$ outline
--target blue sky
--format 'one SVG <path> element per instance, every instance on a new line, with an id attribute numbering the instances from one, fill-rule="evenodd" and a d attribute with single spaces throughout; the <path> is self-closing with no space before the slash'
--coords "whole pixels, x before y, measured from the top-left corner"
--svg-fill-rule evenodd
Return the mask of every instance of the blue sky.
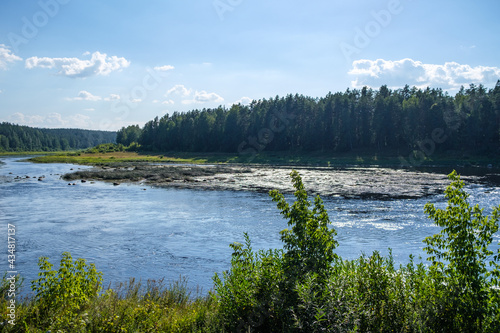
<path id="1" fill-rule="evenodd" d="M 384 84 L 396 89 L 405 85 L 440 87 L 453 94 L 461 85 L 482 84 L 491 89 L 500 77 L 500 2 L 496 0 L 475 1 L 371 0 L 342 1 L 338 0 L 297 1 L 229 0 L 151 0 L 142 2 L 126 0 L 39 0 L 33 1 L 1 0 L 0 5 L 0 120 L 37 127 L 56 127 L 113 130 L 132 124 L 142 125 L 156 116 L 237 103 L 248 103 L 252 100 L 297 93 L 317 97 L 366 85 L 376 89 Z"/>

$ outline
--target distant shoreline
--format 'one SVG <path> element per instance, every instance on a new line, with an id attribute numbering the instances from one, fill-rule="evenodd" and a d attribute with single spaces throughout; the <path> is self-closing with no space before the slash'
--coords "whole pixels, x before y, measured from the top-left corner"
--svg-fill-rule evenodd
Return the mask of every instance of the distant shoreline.
<path id="1" fill-rule="evenodd" d="M 119 165 L 129 163 L 176 163 L 199 164 L 228 164 L 251 165 L 286 166 L 343 167 L 377 167 L 400 168 L 487 168 L 500 170 L 500 155 L 495 157 L 462 155 L 458 153 L 448 154 L 435 154 L 429 157 L 421 158 L 395 153 L 378 153 L 362 151 L 345 153 L 313 152 L 302 153 L 284 152 L 262 152 L 254 156 L 234 153 L 154 152 L 131 152 L 121 151 L 119 152 L 96 153 L 74 152 L 61 152 L 39 153 L 31 152 L 15 153 L 19 155 L 43 155 L 30 160 L 39 163 L 66 163 L 99 166 L 97 165 Z"/>

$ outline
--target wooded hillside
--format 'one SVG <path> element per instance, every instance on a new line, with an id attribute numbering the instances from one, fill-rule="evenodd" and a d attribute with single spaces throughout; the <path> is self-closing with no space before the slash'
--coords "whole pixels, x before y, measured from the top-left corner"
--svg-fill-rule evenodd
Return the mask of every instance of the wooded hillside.
<path id="1" fill-rule="evenodd" d="M 404 153 L 420 150 L 453 151 L 495 154 L 500 152 L 500 80 L 493 89 L 487 89 L 482 85 L 463 88 L 453 97 L 439 89 L 419 89 L 406 86 L 402 89 L 392 90 L 385 86 L 375 90 L 366 87 L 360 90 L 348 89 L 344 92 L 330 93 L 321 99 L 296 94 L 254 101 L 249 105 L 234 105 L 229 109 L 222 107 L 211 109 L 195 110 L 185 113 L 173 113 L 147 122 L 142 129 L 137 126 L 122 128 L 118 133 L 117 142 L 127 145 L 136 140 L 144 150 L 210 152 L 308 151 L 346 152 L 357 149 L 388 150 Z"/>
<path id="2" fill-rule="evenodd" d="M 104 143 L 113 143 L 116 139 L 116 132 L 99 131 L 76 129 L 43 129 L 17 125 L 4 122 L 0 124 L 0 151 L 8 152 L 23 151 L 50 151 L 67 150 L 84 149 Z"/>

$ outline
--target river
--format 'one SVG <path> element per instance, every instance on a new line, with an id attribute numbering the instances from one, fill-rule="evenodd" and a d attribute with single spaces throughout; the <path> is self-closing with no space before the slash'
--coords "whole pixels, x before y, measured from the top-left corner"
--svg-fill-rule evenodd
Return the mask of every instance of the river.
<path id="1" fill-rule="evenodd" d="M 116 186 L 103 182 L 68 182 L 61 179 L 62 174 L 89 167 L 64 164 L 36 164 L 24 161 L 22 157 L 2 157 L 0 167 L 0 232 L 5 243 L 1 265 L 3 271 L 9 271 L 7 259 L 7 224 L 14 224 L 16 229 L 16 257 L 15 268 L 25 279 L 23 294 L 29 291 L 30 281 L 38 276 L 38 257 L 45 256 L 57 266 L 63 251 L 69 251 L 75 259 L 80 257 L 94 263 L 104 275 L 105 286 L 127 281 L 132 277 L 143 280 L 164 278 L 167 283 L 185 276 L 191 289 L 200 288 L 204 294 L 212 288 L 212 278 L 215 272 L 220 273 L 229 267 L 231 251 L 229 243 L 242 240 L 244 231 L 249 234 L 255 250 L 282 247 L 278 232 L 288 226 L 266 193 L 239 191 L 147 187 L 133 184 Z M 336 251 L 342 258 L 353 259 L 364 253 L 369 254 L 376 249 L 385 255 L 391 247 L 396 263 L 407 264 L 410 254 L 424 256 L 422 239 L 439 231 L 423 213 L 424 203 L 432 202 L 444 209 L 444 195 L 434 195 L 423 198 L 388 200 L 346 199 L 339 197 L 324 198 L 332 225 L 337 231 L 338 246 Z M 489 213 L 491 206 L 500 204 L 500 187 L 492 184 L 467 184 L 471 202 L 477 203 Z M 495 245 L 500 240 L 496 234 Z"/>

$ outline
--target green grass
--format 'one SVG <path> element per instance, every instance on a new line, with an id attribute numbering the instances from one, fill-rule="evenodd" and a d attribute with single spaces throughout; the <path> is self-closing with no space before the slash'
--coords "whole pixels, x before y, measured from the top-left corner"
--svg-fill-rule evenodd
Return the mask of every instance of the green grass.
<path id="1" fill-rule="evenodd" d="M 132 279 L 127 283 L 121 283 L 113 288 L 109 288 L 97 296 L 90 299 L 84 304 L 76 308 L 70 298 L 62 305 L 45 308 L 34 298 L 27 298 L 22 301 L 17 300 L 15 326 L 5 322 L 2 332 L 30 332 L 34 333 L 59 332 L 221 332 L 217 327 L 217 304 L 210 295 L 192 295 L 187 288 L 186 279 L 181 279 L 168 285 L 162 280 L 149 280 L 145 283 Z M 8 312 L 8 298 L 4 296 L 0 301 L 0 310 L 2 314 L 2 320 L 11 320 L 4 315 Z"/>
<path id="2" fill-rule="evenodd" d="M 109 165 L 123 163 L 139 163 L 143 162 L 154 163 L 198 163 L 200 164 L 208 162 L 202 158 L 181 158 L 169 156 L 165 156 L 161 154 L 141 154 L 134 152 L 113 152 L 111 153 L 98 153 L 94 154 L 84 153 L 76 153 L 53 155 L 42 156 L 31 158 L 30 161 L 38 163 L 66 163 L 88 165 Z"/>
<path id="3" fill-rule="evenodd" d="M 368 151 L 363 151 L 343 153 L 319 152 L 262 152 L 254 156 L 245 155 L 234 153 L 205 153 L 183 152 L 135 152 L 119 151 L 117 152 L 96 153 L 78 152 L 53 153 L 49 155 L 34 157 L 29 160 L 39 163 L 66 163 L 88 165 L 110 165 L 124 163 L 182 163 L 205 164 L 231 163 L 238 164 L 280 165 L 332 167 L 360 166 L 399 167 L 403 166 L 424 167 L 440 167 L 481 166 L 485 167 L 490 164 L 500 167 L 500 157 L 472 156 L 455 156 L 443 154 L 435 154 L 413 164 L 408 155 L 398 154 L 397 151 L 381 153 L 375 153 Z"/>
<path id="4" fill-rule="evenodd" d="M 214 164 L 222 163 L 243 164 L 305 166 L 332 167 L 349 167 L 353 166 L 376 167 L 460 167 L 481 166 L 485 167 L 489 165 L 500 167 L 500 156 L 493 156 L 471 155 L 458 152 L 446 153 L 440 153 L 436 152 L 427 156 L 421 152 L 415 151 L 411 153 L 394 150 L 385 150 L 381 152 L 375 152 L 371 150 L 361 150 L 342 153 L 324 151 L 302 152 L 273 152 L 263 151 L 257 154 L 247 154 L 211 152 L 153 152 L 133 151 L 136 147 L 125 147 L 120 144 L 103 144 L 83 151 L 39 153 L 44 155 L 29 159 L 38 163 L 65 163 L 89 165 L 116 165 L 129 163 L 169 163 Z M 4 153 L 11 155 L 37 154 L 37 152 Z"/>

